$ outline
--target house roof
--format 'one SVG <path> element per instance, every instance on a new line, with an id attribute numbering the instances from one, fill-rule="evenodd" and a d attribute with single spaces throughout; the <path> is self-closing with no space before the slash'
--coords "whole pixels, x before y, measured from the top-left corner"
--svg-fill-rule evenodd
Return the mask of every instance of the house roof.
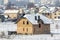
<path id="1" fill-rule="evenodd" d="M 20 11 L 18 10 L 5 10 L 4 13 L 18 13 Z"/>
<path id="2" fill-rule="evenodd" d="M 40 10 L 40 12 L 47 13 L 51 13 L 55 12 L 56 8 L 54 7 L 41 7 Z"/>
<path id="3" fill-rule="evenodd" d="M 51 20 L 52 19 L 49 19 L 46 17 L 40 14 L 26 14 L 24 17 L 28 19 L 32 24 L 38 24 L 37 20 L 35 20 L 35 16 L 40 16 L 40 19 L 45 23 L 43 24 L 48 24 L 52 23 Z"/>
<path id="4" fill-rule="evenodd" d="M 50 8 L 46 7 L 41 7 L 39 12 L 46 13 L 51 13 Z"/>
<path id="5" fill-rule="evenodd" d="M 23 18 L 25 18 L 33 24 L 38 24 L 38 22 L 39 21 L 35 20 L 35 16 L 36 16 L 38 20 L 38 16 L 40 16 L 40 18 L 43 22 L 45 24 L 51 24 L 52 23 L 50 18 L 49 20 L 46 16 L 44 16 L 41 14 L 37 14 L 39 13 L 35 14 L 27 14 L 21 18 Z M 20 17 L 16 22 L 16 23 L 21 19 Z"/>

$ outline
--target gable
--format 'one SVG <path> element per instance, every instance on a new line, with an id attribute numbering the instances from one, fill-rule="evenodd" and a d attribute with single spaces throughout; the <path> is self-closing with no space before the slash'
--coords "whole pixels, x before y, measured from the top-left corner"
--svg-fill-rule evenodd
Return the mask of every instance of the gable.
<path id="1" fill-rule="evenodd" d="M 26 25 L 27 23 L 28 22 L 31 26 L 32 23 L 28 20 L 25 18 L 21 18 L 18 22 L 17 24 L 22 24 L 23 26 L 23 21 Z"/>

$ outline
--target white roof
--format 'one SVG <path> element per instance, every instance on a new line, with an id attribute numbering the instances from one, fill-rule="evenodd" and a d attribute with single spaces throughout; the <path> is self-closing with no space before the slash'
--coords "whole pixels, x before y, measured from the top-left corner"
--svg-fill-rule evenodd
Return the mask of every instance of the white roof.
<path id="1" fill-rule="evenodd" d="M 40 11 L 41 10 L 40 12 L 47 13 L 51 13 L 55 12 L 56 8 L 55 10 L 55 7 L 51 7 L 45 8 L 47 7 L 41 7 Z"/>
<path id="2" fill-rule="evenodd" d="M 55 10 L 55 7 L 49 7 L 51 12 L 51 13 L 55 12 L 56 8 Z"/>
<path id="3" fill-rule="evenodd" d="M 5 10 L 4 13 L 18 13 L 20 11 L 18 10 Z"/>
<path id="4" fill-rule="evenodd" d="M 32 24 L 38 24 L 37 20 L 35 20 L 35 16 L 38 16 L 39 15 L 41 20 L 44 20 L 42 21 L 46 24 L 48 24 L 52 23 L 51 20 L 44 16 L 40 14 L 30 14 L 26 14 L 24 17 L 28 19 Z"/>
<path id="5" fill-rule="evenodd" d="M 44 13 L 51 13 L 50 9 L 47 9 L 42 12 Z"/>
<path id="6" fill-rule="evenodd" d="M 50 8 L 48 8 L 44 7 L 46 8 L 42 7 L 41 8 L 39 12 L 46 13 L 51 13 Z"/>

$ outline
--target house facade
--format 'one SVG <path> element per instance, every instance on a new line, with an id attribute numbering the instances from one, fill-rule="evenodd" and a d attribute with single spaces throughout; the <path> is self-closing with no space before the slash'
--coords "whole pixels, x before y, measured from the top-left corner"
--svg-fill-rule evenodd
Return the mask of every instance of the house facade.
<path id="1" fill-rule="evenodd" d="M 57 12 L 52 13 L 52 19 L 57 20 L 59 20 L 60 18 L 60 10 L 55 11 Z"/>
<path id="2" fill-rule="evenodd" d="M 27 14 L 22 18 L 20 18 L 17 22 L 17 34 L 49 34 L 50 32 L 50 26 L 51 20 L 44 16 L 39 14 Z"/>
<path id="3" fill-rule="evenodd" d="M 60 32 L 60 20 L 51 20 L 54 22 L 49 26 L 51 26 L 50 29 L 52 31 L 49 31 L 53 34 L 59 34 Z"/>
<path id="4" fill-rule="evenodd" d="M 17 13 L 18 15 L 19 10 L 5 10 L 4 13 L 5 16 L 7 16 L 12 19 L 17 18 Z"/>
<path id="5" fill-rule="evenodd" d="M 20 20 L 19 21 L 17 24 L 17 33 L 20 34 L 33 34 L 33 25 L 25 18 L 23 18 Z"/>
<path id="6" fill-rule="evenodd" d="M 52 17 L 52 13 L 43 13 L 41 14 L 51 19 Z"/>

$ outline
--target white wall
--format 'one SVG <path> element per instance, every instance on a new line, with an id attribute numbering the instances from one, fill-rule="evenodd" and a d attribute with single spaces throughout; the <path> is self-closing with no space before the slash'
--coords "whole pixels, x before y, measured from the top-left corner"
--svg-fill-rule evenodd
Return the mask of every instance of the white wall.
<path id="1" fill-rule="evenodd" d="M 60 20 L 57 20 L 53 21 L 54 23 L 50 25 L 50 29 L 51 33 L 60 33 Z M 55 26 L 58 25 L 58 27 Z"/>

